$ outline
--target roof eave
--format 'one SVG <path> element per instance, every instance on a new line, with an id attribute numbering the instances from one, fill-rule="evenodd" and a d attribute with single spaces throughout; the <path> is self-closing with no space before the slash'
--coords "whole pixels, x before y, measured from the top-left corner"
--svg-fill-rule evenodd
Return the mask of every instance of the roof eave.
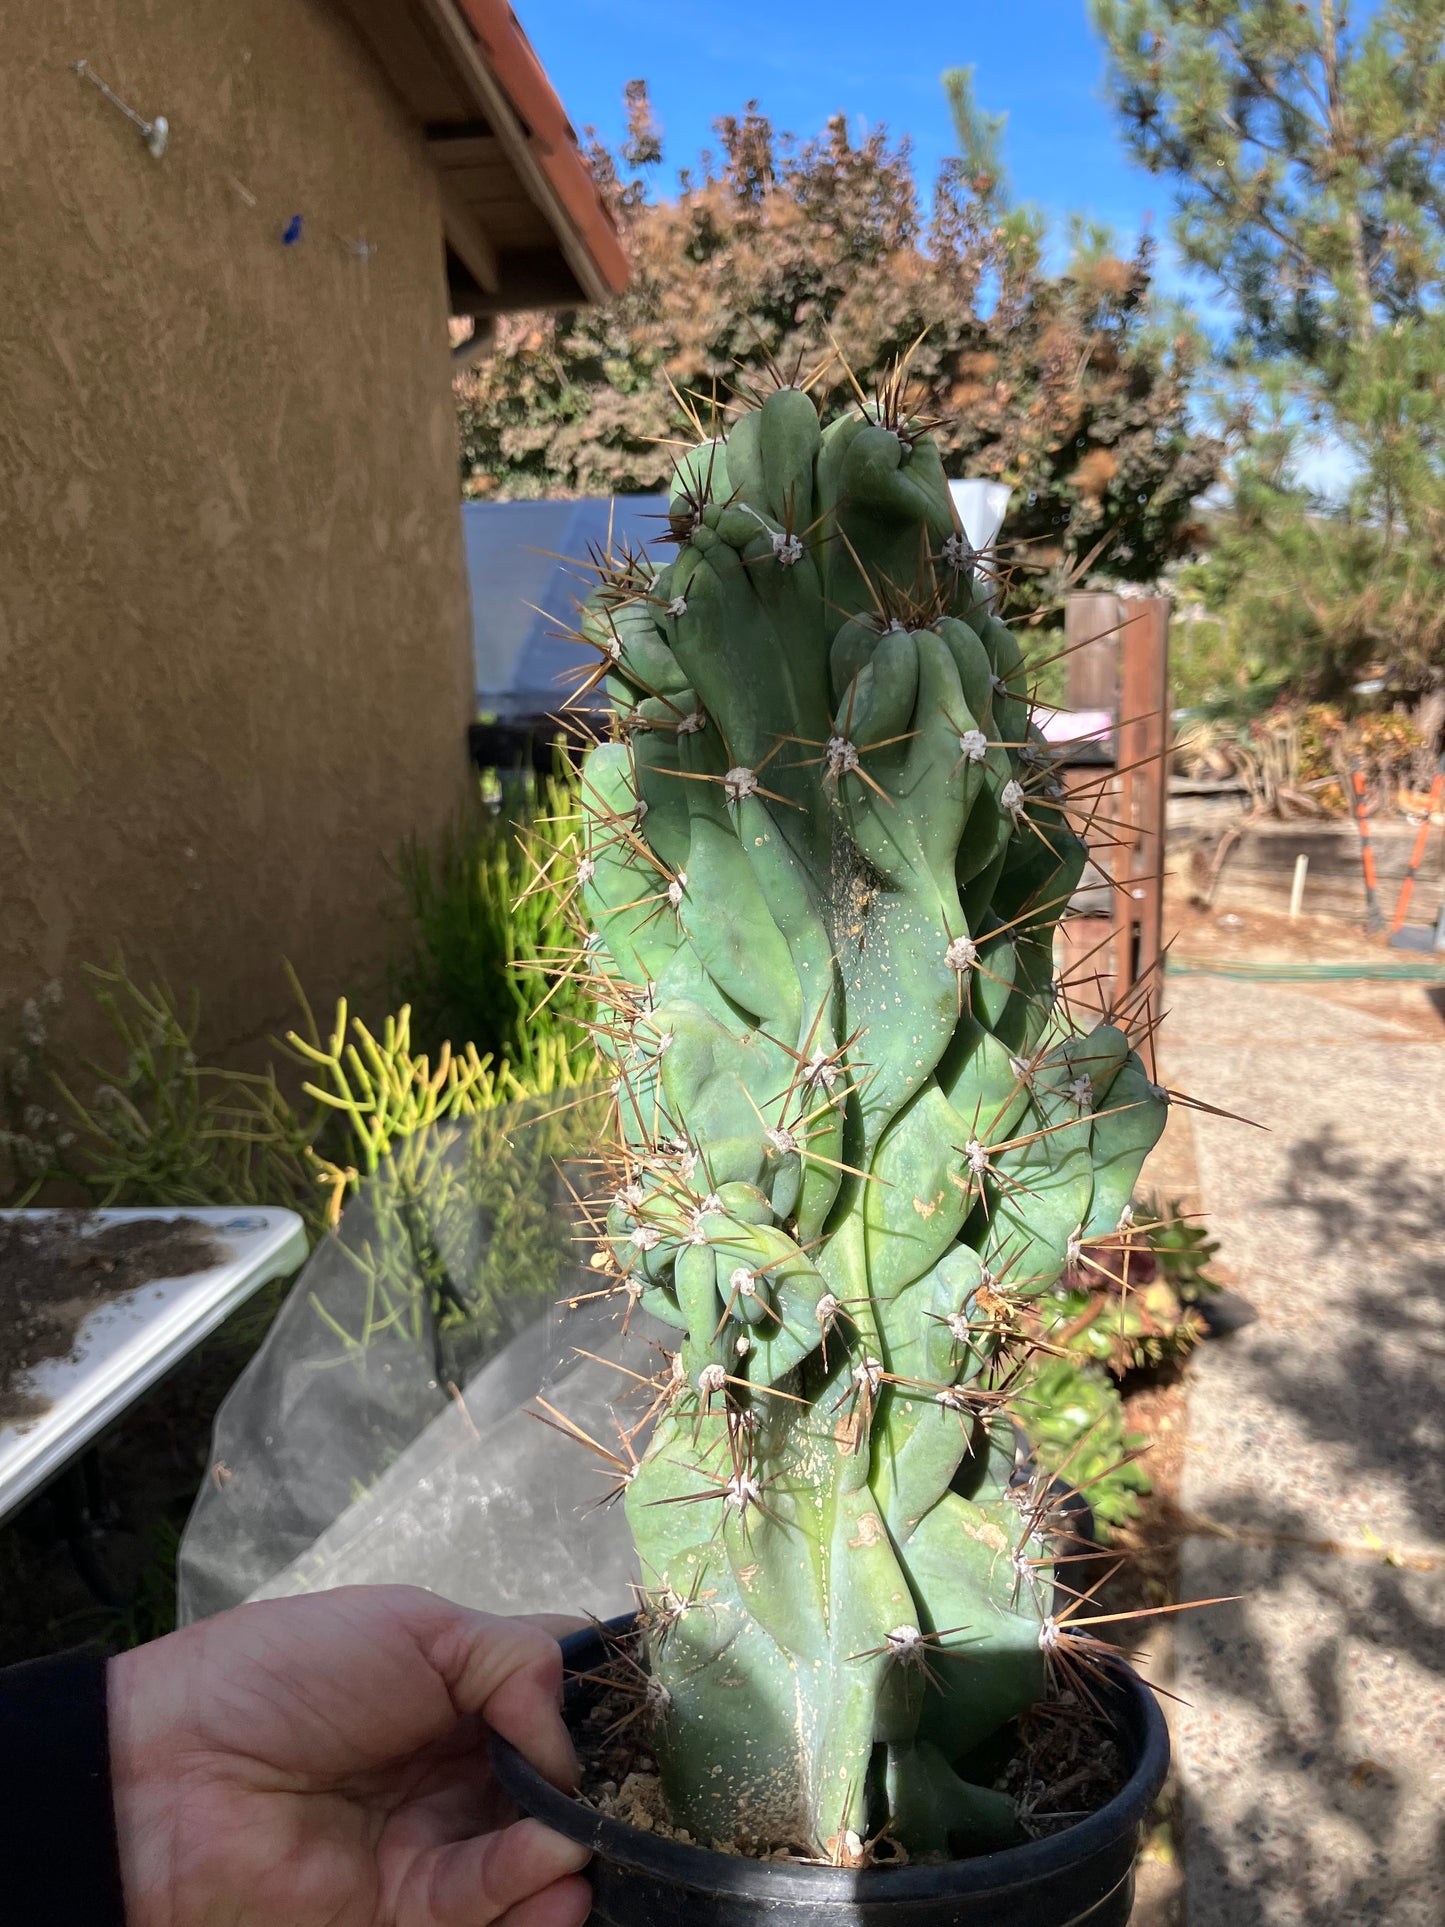
<path id="1" fill-rule="evenodd" d="M 484 115 L 494 129 L 518 175 L 553 228 L 559 248 L 587 300 L 603 305 L 626 287 L 631 268 L 618 231 L 583 158 L 565 111 L 507 0 L 423 0 L 444 35 Z"/>

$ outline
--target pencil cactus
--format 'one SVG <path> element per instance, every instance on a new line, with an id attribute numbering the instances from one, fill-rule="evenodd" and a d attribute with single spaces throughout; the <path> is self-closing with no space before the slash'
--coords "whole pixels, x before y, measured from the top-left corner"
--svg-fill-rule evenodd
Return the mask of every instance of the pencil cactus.
<path id="1" fill-rule="evenodd" d="M 676 555 L 657 570 L 636 556 L 609 559 L 581 620 L 617 708 L 617 727 L 584 764 L 586 953 L 616 1079 L 618 1134 L 596 1266 L 678 1335 L 641 1462 L 623 1465 L 627 1513 L 644 1572 L 647 1697 L 670 1811 L 696 1838 L 763 1848 L 787 1842 L 840 1864 L 864 1864 L 882 1830 L 912 1854 L 974 1852 L 1017 1837 L 1013 1804 L 994 1787 L 1000 1730 L 1038 1699 L 1072 1635 L 1052 1619 L 1049 1496 L 1018 1473 L 1008 1405 L 1021 1355 L 1020 1305 L 1055 1282 L 1080 1241 L 1115 1234 L 1165 1106 L 1120 1028 L 1076 1026 L 1054 980 L 1053 929 L 1085 859 L 1027 698 L 1021 650 L 982 596 L 927 426 L 908 418 L 897 383 L 823 432 L 807 393 L 785 385 L 680 461 L 669 514 Z"/>

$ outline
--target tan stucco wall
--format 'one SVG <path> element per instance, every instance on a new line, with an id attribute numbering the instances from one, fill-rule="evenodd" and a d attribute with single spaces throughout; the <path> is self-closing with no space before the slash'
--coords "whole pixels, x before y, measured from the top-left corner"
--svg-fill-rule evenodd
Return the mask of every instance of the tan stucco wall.
<path id="1" fill-rule="evenodd" d="M 114 953 L 202 994 L 209 1042 L 220 1048 L 263 1030 L 285 1013 L 284 954 L 317 999 L 380 979 L 389 865 L 407 831 L 430 835 L 463 795 L 471 673 L 449 378 L 440 213 L 420 134 L 327 0 L 28 0 L 5 9 L 0 69 L 0 1015 L 44 981 Z M 142 112 L 169 116 L 171 150 L 157 163 L 125 120 L 71 69 L 81 56 Z M 304 236 L 287 249 L 280 232 L 299 211 Z M 376 253 L 362 261 L 345 244 L 363 236 Z"/>

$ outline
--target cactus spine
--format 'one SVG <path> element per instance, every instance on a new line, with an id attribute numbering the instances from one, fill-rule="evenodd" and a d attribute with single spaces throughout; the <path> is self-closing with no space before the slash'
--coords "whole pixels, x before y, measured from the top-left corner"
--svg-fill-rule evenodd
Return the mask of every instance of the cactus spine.
<path id="1" fill-rule="evenodd" d="M 882 1827 L 912 1855 L 976 1852 L 1019 1837 L 989 1742 L 1040 1697 L 1070 1635 L 1052 1620 L 1047 1498 L 1017 1475 L 1007 1399 L 1019 1359 L 1017 1307 L 1055 1283 L 1078 1242 L 1115 1233 L 1166 1106 L 1118 1027 L 1076 1027 L 1054 982 L 1053 929 L 1085 860 L 1027 699 L 1020 647 L 981 596 L 934 445 L 893 385 L 822 432 L 809 395 L 786 385 L 680 461 L 669 516 L 677 555 L 657 571 L 635 556 L 608 563 L 581 619 L 617 707 L 615 738 L 593 747 L 584 765 L 586 953 L 616 1079 L 618 1133 L 598 1267 L 678 1335 L 643 1459 L 626 1470 L 626 1508 L 643 1570 L 653 1735 L 673 1816 L 701 1840 L 795 1845 L 838 1864 L 864 1864 Z"/>

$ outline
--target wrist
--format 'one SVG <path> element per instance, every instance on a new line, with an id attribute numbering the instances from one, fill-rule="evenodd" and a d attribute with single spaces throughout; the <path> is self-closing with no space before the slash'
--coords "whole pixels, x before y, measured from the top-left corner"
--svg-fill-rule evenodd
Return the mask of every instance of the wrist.
<path id="1" fill-rule="evenodd" d="M 168 1835 L 174 1823 L 159 1782 L 168 1751 L 164 1712 L 165 1695 L 151 1656 L 155 1649 L 140 1648 L 111 1657 L 107 1667 L 107 1702 L 111 1792 L 125 1914 L 125 1927 L 177 1927 L 167 1916 L 165 1900 Z"/>

